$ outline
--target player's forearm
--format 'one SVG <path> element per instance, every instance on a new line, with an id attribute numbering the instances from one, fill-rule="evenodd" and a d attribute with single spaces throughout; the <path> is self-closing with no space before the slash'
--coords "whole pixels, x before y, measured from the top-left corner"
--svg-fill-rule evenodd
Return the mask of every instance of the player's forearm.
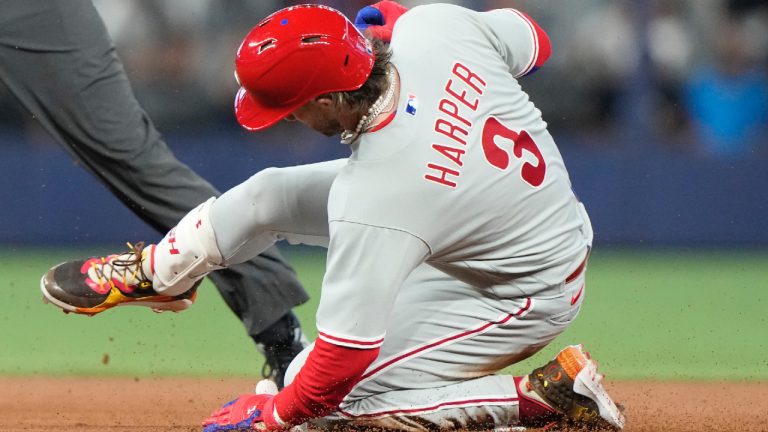
<path id="1" fill-rule="evenodd" d="M 276 413 L 279 419 L 266 417 L 265 422 L 268 427 L 277 429 L 290 425 L 302 424 L 310 419 L 325 416 L 335 411 L 343 399 L 360 379 L 367 368 L 375 359 L 379 352 L 379 348 L 369 349 L 358 349 L 339 346 L 318 339 L 306 362 L 292 383 L 275 396 L 270 407 L 265 407 L 269 414 Z"/>

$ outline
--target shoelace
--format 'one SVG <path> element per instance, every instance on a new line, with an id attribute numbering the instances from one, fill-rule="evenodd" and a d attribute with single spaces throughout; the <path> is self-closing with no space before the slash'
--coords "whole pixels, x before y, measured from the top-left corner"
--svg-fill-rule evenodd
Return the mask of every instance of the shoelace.
<path id="1" fill-rule="evenodd" d="M 152 283 L 143 271 L 142 264 L 142 254 L 145 243 L 141 241 L 134 245 L 129 242 L 127 244 L 129 252 L 115 256 L 114 258 L 104 257 L 100 258 L 101 266 L 92 261 L 91 266 L 98 278 L 99 285 L 103 287 L 104 281 L 108 282 L 111 287 L 115 287 L 113 280 L 116 272 L 121 276 L 123 286 L 128 287 L 128 279 L 136 279 L 136 275 L 140 275 L 138 289 L 145 289 L 151 287 Z M 111 269 L 109 278 L 104 270 L 108 265 Z M 128 255 L 128 258 L 118 258 L 124 255 Z"/>

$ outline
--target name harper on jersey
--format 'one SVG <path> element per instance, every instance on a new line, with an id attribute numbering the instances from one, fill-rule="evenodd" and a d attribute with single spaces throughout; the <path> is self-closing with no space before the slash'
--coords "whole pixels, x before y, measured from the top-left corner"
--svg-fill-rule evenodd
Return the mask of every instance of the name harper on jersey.
<path id="1" fill-rule="evenodd" d="M 442 114 L 435 120 L 434 129 L 437 138 L 431 145 L 432 149 L 436 152 L 437 160 L 426 163 L 427 171 L 423 179 L 451 188 L 457 187 L 463 164 L 462 159 L 466 152 L 467 139 L 473 123 L 468 119 L 470 112 L 477 112 L 483 94 L 487 85 L 486 81 L 479 75 L 463 64 L 457 62 L 452 66 L 451 75 L 444 86 L 445 96 L 438 103 L 438 111 Z"/>

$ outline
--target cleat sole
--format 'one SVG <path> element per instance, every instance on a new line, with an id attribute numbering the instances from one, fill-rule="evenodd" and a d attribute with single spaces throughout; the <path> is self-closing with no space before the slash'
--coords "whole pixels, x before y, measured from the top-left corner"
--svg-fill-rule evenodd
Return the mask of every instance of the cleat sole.
<path id="1" fill-rule="evenodd" d="M 61 301 L 52 296 L 46 289 L 45 284 L 45 274 L 40 283 L 40 288 L 43 295 L 43 302 L 46 304 L 51 304 L 62 309 L 65 314 L 73 313 L 83 315 L 92 316 L 111 308 L 121 306 L 141 306 L 148 307 L 157 312 L 169 311 L 178 312 L 191 308 L 197 293 L 187 299 L 174 299 L 171 297 L 160 297 L 164 300 L 157 301 L 157 297 L 131 298 L 125 297 L 124 301 L 113 304 L 104 304 L 89 308 L 82 308 L 76 307 Z"/>

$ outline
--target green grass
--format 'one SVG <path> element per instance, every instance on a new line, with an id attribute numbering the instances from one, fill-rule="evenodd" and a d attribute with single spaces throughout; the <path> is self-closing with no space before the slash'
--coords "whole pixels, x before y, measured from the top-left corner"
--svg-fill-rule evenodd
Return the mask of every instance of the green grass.
<path id="1" fill-rule="evenodd" d="M 768 373 L 768 253 L 724 252 L 666 252 L 597 251 L 591 260 L 588 276 L 588 289 L 584 308 L 573 326 L 560 338 L 559 342 L 583 342 L 601 363 L 610 376 L 628 379 L 688 379 L 767 380 Z"/>
<path id="2" fill-rule="evenodd" d="M 574 325 L 545 350 L 509 371 L 524 372 L 552 356 L 562 345 L 581 342 L 601 361 L 601 367 L 611 378 L 671 380 L 768 380 L 768 252 L 722 252 L 597 250 L 590 261 L 585 305 Z M 92 317 L 65 315 L 52 306 L 43 304 L 38 286 L 40 276 L 54 263 L 82 256 L 84 251 L 0 248 L 0 375 L 126 375 L 130 376 L 173 375 L 257 376 L 263 360 L 239 323 L 208 281 L 202 285 L 195 307 L 182 313 L 156 314 L 142 308 L 120 308 Z M 313 299 L 296 310 L 310 338 L 315 336 L 313 321 L 323 269 L 323 253 L 315 249 L 287 249 L 287 253 Z M 99 254 L 105 250 L 89 250 L 85 254 Z"/>

